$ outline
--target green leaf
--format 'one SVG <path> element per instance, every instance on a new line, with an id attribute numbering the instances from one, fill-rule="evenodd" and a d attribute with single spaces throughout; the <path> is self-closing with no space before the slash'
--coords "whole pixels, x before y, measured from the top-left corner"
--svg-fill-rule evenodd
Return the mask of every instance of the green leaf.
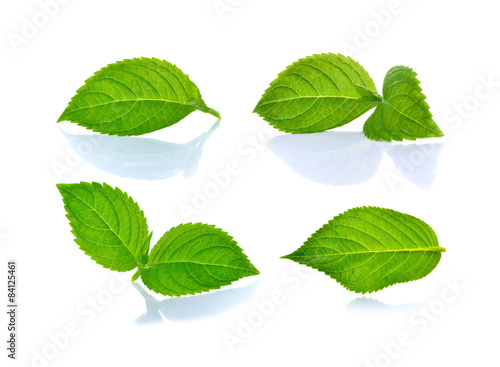
<path id="1" fill-rule="evenodd" d="M 147 262 L 151 237 L 144 214 L 139 207 L 128 195 L 117 188 L 113 189 L 107 184 L 81 182 L 77 184 L 56 184 L 63 198 L 67 215 L 75 237 L 75 241 L 86 254 L 103 267 L 122 272 L 131 270 L 137 267 L 142 268 Z"/>
<path id="2" fill-rule="evenodd" d="M 364 68 L 351 58 L 338 54 L 329 53 L 310 56 L 300 60 L 287 67 L 271 84 L 262 97 L 254 111 L 279 130 L 291 133 L 310 133 L 323 131 L 344 125 L 355 119 L 377 105 L 381 99 L 371 78 Z"/>
<path id="3" fill-rule="evenodd" d="M 373 140 L 381 140 L 390 141 L 394 140 L 401 141 L 404 139 L 411 140 L 415 140 L 419 138 L 442 137 L 443 133 L 434 121 L 428 105 L 426 101 L 426 97 L 422 92 L 420 85 L 420 81 L 416 78 L 417 74 L 410 68 L 405 66 L 396 66 L 389 70 L 384 80 L 383 93 L 383 99 L 374 112 L 365 123 L 363 130 L 366 137 Z"/>
<path id="4" fill-rule="evenodd" d="M 334 218 L 315 233 L 297 250 L 291 254 L 283 257 L 319 270 L 336 280 L 348 290 L 363 293 L 377 291 L 394 284 L 417 280 L 429 274 L 438 264 L 445 249 L 439 246 L 436 234 L 426 223 L 412 216 L 388 209 L 373 207 L 359 207 L 347 211 Z"/>
<path id="5" fill-rule="evenodd" d="M 69 120 L 96 132 L 114 135 L 141 135 L 173 125 L 196 110 L 211 114 L 220 119 L 220 114 L 205 104 L 197 87 L 180 69 L 166 61 L 153 58 L 136 58 L 122 61 L 106 66 L 85 81 L 85 85 L 78 90 L 57 122 Z"/>
<path id="6" fill-rule="evenodd" d="M 164 295 L 175 296 L 193 294 L 219 288 L 229 284 L 241 278 L 259 274 L 258 270 L 253 266 L 231 236 L 212 225 L 186 223 L 173 228 L 166 232 L 151 251 L 148 264 L 141 274 L 142 281 L 147 287 L 156 292 Z"/>

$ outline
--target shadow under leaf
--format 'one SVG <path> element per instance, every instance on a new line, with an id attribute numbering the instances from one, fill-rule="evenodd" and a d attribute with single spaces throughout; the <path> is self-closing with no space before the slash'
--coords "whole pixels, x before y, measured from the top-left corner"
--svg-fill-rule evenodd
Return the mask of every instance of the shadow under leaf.
<path id="1" fill-rule="evenodd" d="M 147 312 L 135 320 L 139 323 L 148 323 L 163 322 L 163 318 L 170 321 L 187 321 L 211 316 L 222 312 L 233 307 L 244 300 L 248 298 L 255 292 L 259 284 L 258 280 L 246 286 L 234 288 L 230 288 L 202 294 L 192 296 L 172 297 L 159 301 L 151 295 L 137 282 L 132 283 L 134 286 L 144 298 L 146 304 Z"/>
<path id="2" fill-rule="evenodd" d="M 358 297 L 347 304 L 344 310 L 346 312 L 384 312 L 405 311 L 409 311 L 417 309 L 422 304 L 418 303 L 410 303 L 398 305 L 391 305 L 369 297 Z"/>
<path id="3" fill-rule="evenodd" d="M 380 167 L 385 152 L 390 156 L 401 174 L 419 187 L 428 188 L 432 185 L 437 165 L 438 158 L 444 144 L 418 144 L 398 145 L 391 143 L 369 140 L 361 132 L 330 131 L 322 133 L 306 134 L 289 134 L 276 136 L 266 142 L 271 151 L 295 172 L 312 181 L 334 186 L 344 186 L 360 184 L 369 180 L 376 174 Z"/>
<path id="4" fill-rule="evenodd" d="M 172 177 L 180 173 L 185 177 L 191 177 L 195 172 L 203 152 L 204 145 L 208 139 L 219 126 L 219 119 L 210 129 L 194 139 L 184 144 L 179 144 L 148 138 L 106 135 L 102 134 L 70 134 L 63 131 L 65 137 L 74 150 L 93 166 L 101 170 L 118 176 L 143 180 L 158 180 Z"/>

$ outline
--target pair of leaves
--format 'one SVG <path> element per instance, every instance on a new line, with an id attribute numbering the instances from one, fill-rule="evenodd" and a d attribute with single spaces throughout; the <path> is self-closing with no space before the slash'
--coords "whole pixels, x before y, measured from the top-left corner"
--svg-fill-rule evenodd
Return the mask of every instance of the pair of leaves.
<path id="1" fill-rule="evenodd" d="M 372 140 L 398 141 L 443 136 L 442 132 L 434 121 L 416 75 L 412 69 L 405 66 L 397 66 L 389 70 L 384 80 L 383 96 L 379 95 L 372 79 L 361 65 L 349 57 L 329 53 L 310 56 L 299 60 L 282 71 L 265 92 L 254 111 L 276 128 L 289 133 L 311 133 L 324 131 L 344 125 L 359 117 L 372 108 L 376 107 L 375 111 L 366 122 L 363 129 L 365 135 Z"/>
<path id="2" fill-rule="evenodd" d="M 408 282 L 425 277 L 437 266 L 445 249 L 439 246 L 437 237 L 432 228 L 418 218 L 389 209 L 374 207 L 359 207 L 347 211 L 334 218 L 316 232 L 298 249 L 292 253 L 283 257 L 319 270 L 336 280 L 348 290 L 364 293 L 377 291 L 394 284 Z"/>
<path id="3" fill-rule="evenodd" d="M 182 224 L 167 231 L 149 252 L 152 234 L 149 230 L 143 213 L 137 204 L 125 193 L 106 184 L 80 182 L 80 184 L 58 184 L 76 242 L 85 253 L 103 267 L 118 271 L 128 271 L 138 268 L 134 280 L 141 276 L 143 282 L 149 289 L 164 295 L 177 296 L 198 293 L 222 287 L 244 277 L 260 274 L 230 235 L 213 226 L 199 223 Z M 430 273 L 439 263 L 444 248 L 440 247 L 434 231 L 424 222 L 414 217 L 388 209 L 373 207 L 361 207 L 349 210 L 333 219 L 316 232 L 297 250 L 284 258 L 315 268 L 335 279 L 347 289 L 360 293 L 373 292 L 394 284 L 420 279 Z"/>
<path id="4" fill-rule="evenodd" d="M 78 184 L 58 184 L 57 186 L 63 198 L 67 214 L 76 242 L 83 251 L 99 264 L 108 269 L 124 272 L 138 268 L 134 281 L 140 275 L 143 282 L 148 288 L 163 295 L 176 296 L 199 293 L 225 286 L 241 278 L 259 274 L 258 270 L 251 264 L 247 257 L 231 236 L 212 225 L 193 223 L 182 224 L 167 231 L 149 252 L 152 234 L 149 230 L 144 214 L 136 202 L 118 188 L 114 189 L 106 184 L 82 182 Z"/>
<path id="5" fill-rule="evenodd" d="M 197 86 L 176 66 L 166 61 L 153 58 L 134 58 L 111 64 L 100 70 L 87 80 L 70 102 L 58 121 L 70 121 L 96 132 L 120 136 L 140 135 L 161 129 L 175 124 L 196 110 L 211 114 L 219 119 L 221 114 L 206 105 Z"/>

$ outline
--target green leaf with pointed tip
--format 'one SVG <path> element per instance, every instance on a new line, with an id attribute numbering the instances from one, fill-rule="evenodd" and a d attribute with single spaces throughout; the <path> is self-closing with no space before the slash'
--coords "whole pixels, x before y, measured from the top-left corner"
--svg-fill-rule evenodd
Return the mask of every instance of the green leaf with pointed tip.
<path id="1" fill-rule="evenodd" d="M 392 210 L 375 207 L 359 207 L 347 211 L 334 218 L 315 233 L 297 250 L 291 254 L 283 257 L 322 271 L 349 290 L 362 293 L 374 292 L 394 284 L 416 280 L 426 276 L 437 266 L 445 249 L 439 246 L 435 232 L 426 223 L 412 216 Z"/>
<path id="2" fill-rule="evenodd" d="M 176 296 L 193 294 L 220 288 L 241 278 L 259 274 L 258 270 L 253 266 L 231 236 L 212 225 L 186 223 L 173 228 L 166 232 L 151 251 L 148 264 L 141 274 L 142 281 L 150 289 L 163 295 Z"/>
<path id="3" fill-rule="evenodd" d="M 139 207 L 128 195 L 117 188 L 113 189 L 107 184 L 81 182 L 77 184 L 56 184 L 61 193 L 67 214 L 76 242 L 85 253 L 103 267 L 122 272 L 132 270 L 137 267 L 142 268 L 147 262 L 151 237 L 144 214 Z"/>
<path id="4" fill-rule="evenodd" d="M 426 97 L 422 92 L 417 75 L 411 68 L 404 66 L 396 66 L 389 70 L 384 80 L 383 91 L 383 99 L 377 107 L 373 114 L 368 118 L 364 125 L 363 130 L 366 137 L 373 140 L 381 140 L 390 141 L 394 140 L 401 141 L 404 139 L 411 140 L 415 140 L 419 138 L 442 137 L 443 133 L 434 121 L 428 105 L 426 101 Z"/>
<path id="5" fill-rule="evenodd" d="M 291 133 L 310 133 L 323 131 L 344 125 L 360 116 L 377 105 L 382 98 L 377 94 L 375 85 L 370 76 L 361 65 L 352 59 L 339 54 L 329 53 L 310 56 L 300 60 L 287 67 L 270 85 L 253 111 L 279 130 Z"/>
<path id="6" fill-rule="evenodd" d="M 154 58 L 136 58 L 122 61 L 106 66 L 85 81 L 85 85 L 78 90 L 57 122 L 69 120 L 96 132 L 114 135 L 141 135 L 173 125 L 187 116 L 194 111 L 198 110 L 220 118 L 220 114 L 205 104 L 197 87 L 180 69 L 167 61 Z"/>

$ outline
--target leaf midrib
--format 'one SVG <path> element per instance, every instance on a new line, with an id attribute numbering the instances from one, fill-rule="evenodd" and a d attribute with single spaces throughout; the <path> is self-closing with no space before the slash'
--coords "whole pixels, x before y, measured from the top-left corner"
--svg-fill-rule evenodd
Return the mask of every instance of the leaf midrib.
<path id="1" fill-rule="evenodd" d="M 286 255 L 293 257 L 318 257 L 341 256 L 349 255 L 366 254 L 390 253 L 405 252 L 446 252 L 445 248 L 438 246 L 436 247 L 423 248 L 413 249 L 398 249 L 375 251 L 366 251 L 352 252 L 348 252 L 333 254 L 326 254 L 304 255 Z M 322 248 L 331 249 L 326 247 L 319 247 Z"/>
<path id="2" fill-rule="evenodd" d="M 183 264 L 187 263 L 200 265 L 207 266 L 214 266 L 227 268 L 237 270 L 247 271 L 251 272 L 255 272 L 254 270 L 250 269 L 231 266 L 224 265 L 220 264 L 207 263 L 192 261 L 168 261 L 166 262 L 150 264 L 145 267 L 145 269 L 153 268 L 156 266 L 163 265 L 167 265 L 177 263 L 183 263 Z"/>
<path id="3" fill-rule="evenodd" d="M 260 107 L 269 104 L 275 103 L 286 102 L 299 99 L 316 99 L 316 100 L 325 98 L 346 99 L 357 100 L 362 99 L 362 97 L 342 96 L 336 96 L 330 95 L 322 96 L 324 95 L 320 96 L 300 96 L 287 99 L 269 101 L 267 102 L 261 103 L 257 106 Z"/>
<path id="4" fill-rule="evenodd" d="M 434 133 L 438 133 L 436 131 L 428 127 L 421 123 L 417 120 L 416 119 L 409 116 L 402 112 L 393 105 L 390 102 L 390 101 L 384 98 L 383 97 L 382 103 L 385 103 L 390 107 L 396 111 L 396 112 L 412 121 L 419 125 L 425 129 L 430 131 Z"/>
<path id="5" fill-rule="evenodd" d="M 71 113 L 83 110 L 92 108 L 99 107 L 110 104 L 124 102 L 134 102 L 136 103 L 140 101 L 146 101 L 150 102 L 154 101 L 156 102 L 161 101 L 159 102 L 171 103 L 175 104 L 186 105 L 186 103 L 191 101 L 193 100 L 181 101 L 177 101 L 164 99 L 158 98 L 160 99 L 154 99 L 148 98 L 146 99 L 140 98 L 136 99 L 130 99 L 116 100 L 104 103 L 87 106 L 82 108 L 74 109 L 67 113 Z M 196 108 L 196 107 L 192 105 L 187 105 L 191 107 Z"/>

